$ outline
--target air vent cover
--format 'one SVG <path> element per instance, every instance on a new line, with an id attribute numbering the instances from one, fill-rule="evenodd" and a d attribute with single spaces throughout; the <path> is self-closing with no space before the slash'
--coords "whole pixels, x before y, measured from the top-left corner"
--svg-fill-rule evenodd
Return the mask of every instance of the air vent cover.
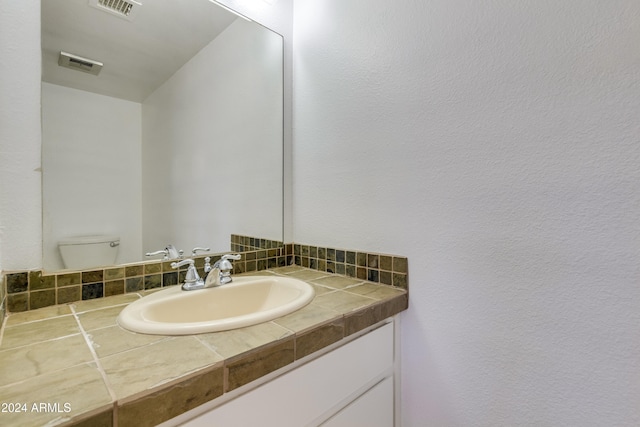
<path id="1" fill-rule="evenodd" d="M 133 20 L 138 11 L 139 7 L 143 4 L 133 0 L 89 0 L 89 5 L 127 20 Z"/>
<path id="2" fill-rule="evenodd" d="M 59 56 L 58 65 L 64 67 L 91 74 L 98 75 L 104 64 L 100 62 L 61 51 Z"/>

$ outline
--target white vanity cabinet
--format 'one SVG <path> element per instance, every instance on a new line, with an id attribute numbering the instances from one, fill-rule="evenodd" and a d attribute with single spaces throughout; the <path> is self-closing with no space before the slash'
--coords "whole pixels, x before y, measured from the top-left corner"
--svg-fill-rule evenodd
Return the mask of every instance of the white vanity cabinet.
<path id="1" fill-rule="evenodd" d="M 330 427 L 390 427 L 394 426 L 395 376 L 396 364 L 394 360 L 395 348 L 395 325 L 391 318 L 382 325 L 355 339 L 320 356 L 306 362 L 281 375 L 206 412 L 206 406 L 217 405 L 215 400 L 175 419 L 164 425 L 181 425 L 187 427 L 246 427 L 250 426 L 279 427 L 325 426 Z"/>

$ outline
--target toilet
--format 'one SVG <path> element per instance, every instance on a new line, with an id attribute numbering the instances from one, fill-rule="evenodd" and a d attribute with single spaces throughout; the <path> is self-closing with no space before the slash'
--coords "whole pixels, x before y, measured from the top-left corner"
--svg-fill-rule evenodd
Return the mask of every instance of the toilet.
<path id="1" fill-rule="evenodd" d="M 91 236 L 80 236 L 60 241 L 58 245 L 65 269 L 70 269 L 79 270 L 111 265 L 115 264 L 116 259 L 120 242 L 120 237 L 111 235 L 95 235 Z"/>

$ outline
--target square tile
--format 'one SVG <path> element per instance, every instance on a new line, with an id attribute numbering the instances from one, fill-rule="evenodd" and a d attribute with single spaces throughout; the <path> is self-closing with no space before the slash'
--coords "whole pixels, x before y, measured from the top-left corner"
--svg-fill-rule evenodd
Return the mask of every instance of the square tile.
<path id="1" fill-rule="evenodd" d="M 288 315 L 275 319 L 273 322 L 297 333 L 303 332 L 320 324 L 342 318 L 342 314 L 330 309 L 312 303 Z"/>
<path id="2" fill-rule="evenodd" d="M 164 340 L 142 347 L 101 358 L 101 363 L 108 377 L 114 392 L 119 399 L 144 391 L 152 389 L 162 384 L 179 378 L 195 371 L 221 362 L 222 358 L 191 336 L 184 336 Z"/>
<path id="3" fill-rule="evenodd" d="M 59 305 L 18 313 L 11 313 L 6 320 L 5 327 L 13 326 L 22 323 L 45 319 L 72 314 L 70 307 L 66 305 Z"/>
<path id="4" fill-rule="evenodd" d="M 24 292 L 28 290 L 28 272 L 22 272 L 20 273 L 11 273 L 5 275 L 7 293 L 10 294 Z"/>
<path id="5" fill-rule="evenodd" d="M 62 338 L 4 350 L 0 350 L 0 369 L 2 373 L 3 384 L 9 384 L 25 380 L 36 376 L 92 361 L 93 357 L 86 342 L 80 333 Z"/>
<path id="6" fill-rule="evenodd" d="M 4 331 L 1 350 L 37 343 L 61 337 L 80 333 L 79 327 L 74 317 L 70 315 L 17 324 L 13 326 L 7 326 Z"/>
<path id="7" fill-rule="evenodd" d="M 70 286 L 57 289 L 57 304 L 64 304 L 73 302 L 81 300 L 82 295 L 81 292 L 81 286 L 80 285 L 76 286 Z"/>
<path id="8" fill-rule="evenodd" d="M 293 335 L 293 332 L 280 325 L 270 322 L 264 323 L 243 328 L 226 331 L 197 335 L 197 339 L 202 342 L 218 354 L 227 359 L 249 351 L 256 350 L 275 341 L 280 340 Z"/>
<path id="9" fill-rule="evenodd" d="M 6 386 L 0 387 L 0 402 L 23 402 L 28 403 L 28 413 L 0 413 L 0 425 L 13 426 L 23 425 L 32 426 L 53 425 L 55 421 L 60 419 L 61 413 L 53 411 L 30 411 L 33 403 L 49 403 L 63 409 L 63 416 L 71 418 L 92 411 L 96 411 L 102 408 L 106 409 L 112 405 L 111 397 L 100 373 L 91 363 L 60 370 L 37 376 L 25 381 Z"/>
<path id="10" fill-rule="evenodd" d="M 6 296 L 6 307 L 9 312 L 21 312 L 28 311 L 29 308 L 28 303 L 29 303 L 28 298 L 29 297 L 28 292 L 22 292 L 24 293 L 10 294 Z"/>
<path id="11" fill-rule="evenodd" d="M 379 301 L 395 297 L 406 293 L 403 290 L 389 286 L 372 284 L 373 283 L 364 283 L 350 288 L 349 287 L 346 291 L 350 293 L 356 294 L 368 297 Z"/>
<path id="12" fill-rule="evenodd" d="M 85 331 L 90 331 L 95 329 L 117 325 L 116 320 L 119 314 L 125 307 L 125 305 L 122 305 L 95 310 L 82 312 L 77 315 L 81 325 Z"/>
<path id="13" fill-rule="evenodd" d="M 80 271 L 75 273 L 68 273 L 60 274 L 56 275 L 56 287 L 63 287 L 75 285 L 78 285 L 82 283 L 82 277 Z"/>
<path id="14" fill-rule="evenodd" d="M 346 313 L 371 304 L 376 301 L 371 298 L 366 297 L 339 290 L 317 296 L 312 303 L 342 313 Z"/>
<path id="15" fill-rule="evenodd" d="M 80 313 L 88 311 L 112 307 L 130 303 L 140 299 L 140 296 L 136 294 L 124 294 L 111 297 L 84 301 L 79 301 L 73 304 L 73 307 L 76 313 Z"/>
<path id="16" fill-rule="evenodd" d="M 226 391 L 230 391 L 283 367 L 291 363 L 295 360 L 295 340 L 291 338 L 268 346 L 256 352 L 253 352 L 247 356 L 241 357 L 225 366 L 227 381 Z"/>
<path id="17" fill-rule="evenodd" d="M 115 354 L 141 347 L 166 339 L 170 337 L 160 335 L 140 334 L 125 330 L 119 326 L 115 325 L 113 326 L 92 330 L 88 333 L 95 351 L 99 358 L 103 358 Z"/>
<path id="18" fill-rule="evenodd" d="M 363 283 L 362 280 L 357 279 L 348 277 L 340 276 L 327 276 L 312 280 L 313 283 L 335 289 L 343 289 L 348 287 L 357 285 Z"/>
<path id="19" fill-rule="evenodd" d="M 55 275 L 43 276 L 42 271 L 38 270 L 39 271 L 33 271 L 29 273 L 29 291 L 55 288 L 56 279 L 55 281 Z"/>
<path id="20" fill-rule="evenodd" d="M 121 426 L 151 427 L 182 414 L 207 402 L 223 394 L 224 385 L 223 366 L 204 369 L 202 373 L 190 376 L 158 391 L 146 395 L 144 399 L 140 399 L 122 402 L 118 407 L 118 421 Z"/>
<path id="21" fill-rule="evenodd" d="M 81 300 L 89 300 L 99 298 L 104 298 L 104 284 L 101 282 L 98 283 L 94 283 L 86 284 L 82 285 L 82 295 Z"/>
<path id="22" fill-rule="evenodd" d="M 56 301 L 56 293 L 55 289 L 46 289 L 48 290 L 34 291 L 29 292 L 29 309 L 32 310 L 46 307 L 55 305 Z"/>

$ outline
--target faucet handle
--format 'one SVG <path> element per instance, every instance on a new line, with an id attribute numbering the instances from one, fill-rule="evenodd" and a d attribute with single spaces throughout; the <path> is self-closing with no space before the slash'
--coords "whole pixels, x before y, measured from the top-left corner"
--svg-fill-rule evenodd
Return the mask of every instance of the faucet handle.
<path id="1" fill-rule="evenodd" d="M 241 255 L 239 254 L 224 254 L 219 260 L 214 263 L 213 268 L 217 268 L 221 270 L 222 271 L 228 271 L 232 269 L 233 268 L 232 263 L 228 260 L 237 260 L 241 259 Z"/>
<path id="2" fill-rule="evenodd" d="M 186 258 L 188 259 L 184 259 L 178 262 L 173 262 L 170 264 L 173 269 L 176 269 L 183 266 L 188 264 L 191 266 L 195 265 L 194 264 L 194 260 L 192 259 Z"/>
<path id="3" fill-rule="evenodd" d="M 149 252 L 144 255 L 148 257 L 157 255 L 164 254 L 163 261 L 174 259 L 182 259 L 183 250 L 177 250 L 174 245 L 168 244 L 165 249 L 153 252 Z"/>
<path id="4" fill-rule="evenodd" d="M 168 250 L 164 249 L 166 250 L 160 250 L 153 252 L 149 252 L 144 255 L 148 257 L 159 255 L 162 254 L 164 255 L 163 260 L 165 260 L 169 259 L 168 256 Z"/>
<path id="5" fill-rule="evenodd" d="M 203 251 L 205 252 L 210 251 L 210 248 L 206 247 L 208 248 L 201 247 L 197 247 L 192 250 L 192 256 L 196 256 L 197 252 L 199 251 Z"/>

